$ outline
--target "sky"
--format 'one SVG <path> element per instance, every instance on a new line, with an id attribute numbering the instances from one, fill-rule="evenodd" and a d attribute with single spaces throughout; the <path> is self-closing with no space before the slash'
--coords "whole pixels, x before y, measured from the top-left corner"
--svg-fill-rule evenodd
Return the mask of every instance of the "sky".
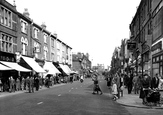
<path id="1" fill-rule="evenodd" d="M 34 20 L 34 22 L 40 25 L 44 22 L 47 26 L 47 30 L 53 33 L 57 33 L 58 39 L 59 39 L 71 47 L 72 47 L 72 52 L 78 52 L 89 53 L 91 61 L 93 65 L 100 64 L 104 64 L 106 68 L 106 66 L 110 65 L 112 56 L 115 48 L 121 45 L 121 40 L 125 38 L 129 38 L 129 26 L 135 14 L 137 9 L 135 8 L 139 6 L 141 0 L 15 0 L 16 5 L 19 12 L 23 14 L 24 8 L 27 8 L 30 14 L 30 18 Z M 5 0 L 12 4 L 13 4 L 13 0 Z"/>

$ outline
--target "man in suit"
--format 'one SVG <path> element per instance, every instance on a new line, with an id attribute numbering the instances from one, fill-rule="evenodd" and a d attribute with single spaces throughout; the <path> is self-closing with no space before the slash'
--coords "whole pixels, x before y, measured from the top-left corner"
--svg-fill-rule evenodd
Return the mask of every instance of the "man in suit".
<path id="1" fill-rule="evenodd" d="M 151 88 L 153 89 L 158 88 L 159 82 L 159 78 L 157 72 L 156 75 L 152 78 L 151 83 Z"/>

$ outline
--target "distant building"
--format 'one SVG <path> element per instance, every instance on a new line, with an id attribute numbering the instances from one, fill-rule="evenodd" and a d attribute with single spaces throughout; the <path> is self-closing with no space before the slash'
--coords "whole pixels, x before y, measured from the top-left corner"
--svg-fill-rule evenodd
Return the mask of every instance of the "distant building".
<path id="1" fill-rule="evenodd" d="M 89 73 L 89 70 L 91 70 L 92 63 L 88 58 L 88 54 L 87 56 L 83 54 L 85 53 L 80 53 L 80 52 L 76 54 L 73 54 L 72 57 L 72 67 L 74 71 L 76 71 L 81 74 L 85 74 Z"/>

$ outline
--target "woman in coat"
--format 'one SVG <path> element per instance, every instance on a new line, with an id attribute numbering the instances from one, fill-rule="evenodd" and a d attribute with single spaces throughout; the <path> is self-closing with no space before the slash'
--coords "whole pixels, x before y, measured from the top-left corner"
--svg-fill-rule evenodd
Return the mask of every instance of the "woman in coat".
<path id="1" fill-rule="evenodd" d="M 141 82 L 141 86 L 139 98 L 141 98 L 143 102 L 141 103 L 146 104 L 147 102 L 147 96 L 149 92 L 150 86 L 150 79 L 148 75 L 149 74 L 145 74 L 144 76 L 143 74 L 143 77 L 140 82 Z"/>

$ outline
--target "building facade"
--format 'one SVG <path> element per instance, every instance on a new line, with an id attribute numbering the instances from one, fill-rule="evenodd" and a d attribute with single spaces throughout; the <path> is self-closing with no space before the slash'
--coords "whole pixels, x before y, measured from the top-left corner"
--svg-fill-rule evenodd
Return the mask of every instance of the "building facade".
<path id="1" fill-rule="evenodd" d="M 92 64 L 88 57 L 82 53 L 78 52 L 80 53 L 74 54 L 73 53 L 72 64 L 72 70 L 73 70 L 79 73 L 79 74 L 83 74 L 88 75 L 90 71 L 92 68 Z"/>
<path id="2" fill-rule="evenodd" d="M 148 73 L 150 75 L 152 74 L 151 51 L 150 52 L 151 47 L 153 32 L 151 31 L 154 31 L 153 24 L 152 8 L 153 2 L 152 0 L 141 0 L 141 1 L 137 9 L 137 11 L 130 25 L 130 31 L 131 33 L 129 41 L 137 43 L 136 44 L 136 48 L 131 51 L 133 58 L 133 62 L 135 62 L 136 61 L 135 65 L 136 69 L 137 73 L 138 71 L 143 73 L 144 72 Z M 141 57 L 141 61 L 138 61 L 138 57 Z"/>
<path id="3" fill-rule="evenodd" d="M 17 52 L 17 45 L 18 41 L 17 30 L 18 32 L 17 24 L 17 20 L 18 20 L 16 7 L 10 4 L 4 0 L 1 0 L 0 3 L 0 60 L 3 61 L 9 61 L 13 62 L 17 61 L 15 59 L 15 52 Z"/>
<path id="4" fill-rule="evenodd" d="M 46 29 L 46 26 L 44 22 L 42 25 L 39 25 L 30 18 L 30 14 L 26 8 L 22 14 L 18 12 L 17 13 L 16 6 L 15 6 L 9 3 L 5 0 L 1 0 L 0 3 L 0 53 L 1 51 L 0 59 L 4 61 L 15 61 L 16 63 L 16 56 L 19 55 L 27 56 L 33 58 L 43 67 L 44 61 L 49 61 L 67 64 L 71 67 L 72 65 L 72 56 L 71 52 L 72 48 L 62 41 L 57 38 L 56 34 L 53 34 Z"/>

